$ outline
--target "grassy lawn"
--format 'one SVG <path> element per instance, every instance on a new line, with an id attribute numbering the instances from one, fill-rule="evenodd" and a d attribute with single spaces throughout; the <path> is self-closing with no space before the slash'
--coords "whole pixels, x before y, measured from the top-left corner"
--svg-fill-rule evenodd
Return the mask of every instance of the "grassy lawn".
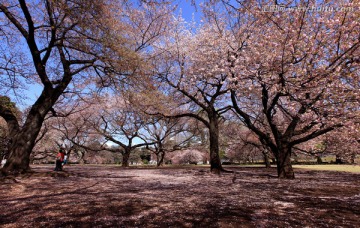
<path id="1" fill-rule="evenodd" d="M 333 171 L 339 171 L 355 173 L 360 173 L 360 165 L 337 165 L 333 164 L 335 165 L 296 165 L 292 166 L 295 168 L 308 169 L 316 170 Z"/>

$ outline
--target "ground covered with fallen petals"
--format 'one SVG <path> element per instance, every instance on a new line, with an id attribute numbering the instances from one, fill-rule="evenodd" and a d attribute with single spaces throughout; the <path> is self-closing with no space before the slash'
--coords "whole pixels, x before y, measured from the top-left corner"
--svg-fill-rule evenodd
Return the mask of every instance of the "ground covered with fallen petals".
<path id="1" fill-rule="evenodd" d="M 360 227 L 360 175 L 352 173 L 304 170 L 296 169 L 296 180 L 277 180 L 275 169 L 235 167 L 227 168 L 237 172 L 235 181 L 233 174 L 228 173 L 220 175 L 211 174 L 207 167 L 163 168 L 159 169 L 149 168 L 122 168 L 115 166 L 88 166 L 73 165 L 65 167 L 65 172 L 54 172 L 51 166 L 32 166 L 34 173 L 13 177 L 0 177 L 0 227 Z"/>

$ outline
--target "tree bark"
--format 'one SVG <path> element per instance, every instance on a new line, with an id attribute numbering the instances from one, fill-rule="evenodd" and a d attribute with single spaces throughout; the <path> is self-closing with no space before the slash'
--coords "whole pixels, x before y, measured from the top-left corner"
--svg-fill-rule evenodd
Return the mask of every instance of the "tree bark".
<path id="1" fill-rule="evenodd" d="M 277 155 L 277 168 L 278 178 L 287 179 L 293 179 L 295 178 L 294 173 L 291 162 L 291 147 L 285 146 L 286 145 L 281 145 L 278 147 Z"/>
<path id="2" fill-rule="evenodd" d="M 34 141 L 36 140 L 31 140 L 35 135 L 35 139 L 37 135 L 35 132 L 22 132 L 17 135 L 17 137 L 13 138 L 9 148 L 10 154 L 5 165 L 2 170 L 4 172 L 9 174 L 13 174 L 24 173 L 30 171 L 30 156 L 32 149 L 34 146 Z"/>
<path id="3" fill-rule="evenodd" d="M 163 164 L 165 153 L 164 151 L 160 151 L 157 155 L 157 167 L 159 167 L 163 165 Z"/>
<path id="4" fill-rule="evenodd" d="M 223 166 L 222 168 L 221 161 L 219 155 L 219 133 L 218 120 L 215 113 L 215 115 L 213 116 L 209 116 L 209 126 L 210 146 L 210 160 L 211 172 L 213 173 L 220 174 L 221 171 L 224 171 Z"/>
<path id="5" fill-rule="evenodd" d="M 30 155 L 35 144 L 36 138 L 41 128 L 43 120 L 33 121 L 29 126 L 23 128 L 16 136 L 11 139 L 9 150 L 9 156 L 5 165 L 3 168 L 3 172 L 11 174 L 24 173 L 30 170 Z"/>
<path id="6" fill-rule="evenodd" d="M 126 152 L 122 153 L 122 167 L 129 167 L 129 163 L 130 151 L 124 151 Z"/>
<path id="7" fill-rule="evenodd" d="M 49 111 L 53 104 L 52 100 L 46 97 L 45 93 L 43 92 L 37 101 L 32 107 L 28 115 L 24 126 L 20 127 L 14 127 L 14 120 L 8 119 L 1 111 L 0 115 L 4 117 L 8 124 L 10 135 L 9 156 L 5 165 L 2 170 L 3 172 L 11 174 L 23 173 L 30 170 L 30 155 L 35 144 L 36 139 L 40 131 L 42 124 L 47 113 Z"/>

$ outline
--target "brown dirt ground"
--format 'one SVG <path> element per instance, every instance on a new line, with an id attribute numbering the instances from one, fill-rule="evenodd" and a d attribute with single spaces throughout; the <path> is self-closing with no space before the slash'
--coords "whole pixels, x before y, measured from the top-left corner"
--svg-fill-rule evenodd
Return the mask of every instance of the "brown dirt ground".
<path id="1" fill-rule="evenodd" d="M 33 166 L 33 173 L 15 177 L 0 178 L 0 227 L 360 227 L 360 175 L 350 173 L 302 170 L 296 170 L 296 180 L 277 180 L 275 169 L 234 167 L 228 168 L 237 171 L 237 177 L 233 184 L 233 174 L 214 175 L 210 173 L 208 168 L 202 167 L 168 168 L 155 169 L 149 168 L 130 168 L 126 169 L 114 166 L 88 166 L 72 165 L 66 167 L 64 172 L 53 172 L 53 166 Z"/>

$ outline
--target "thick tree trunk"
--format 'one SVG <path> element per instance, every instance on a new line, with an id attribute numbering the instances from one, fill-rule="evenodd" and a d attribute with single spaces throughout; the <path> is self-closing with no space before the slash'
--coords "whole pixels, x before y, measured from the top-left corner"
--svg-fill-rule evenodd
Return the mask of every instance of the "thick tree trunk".
<path id="1" fill-rule="evenodd" d="M 30 155 L 35 144 L 36 139 L 41 128 L 44 118 L 40 115 L 33 115 L 29 114 L 27 121 L 21 130 L 15 135 L 11 139 L 9 147 L 9 156 L 5 165 L 2 170 L 4 172 L 8 174 L 12 174 L 23 173 L 30 171 Z"/>
<path id="2" fill-rule="evenodd" d="M 130 151 L 125 151 L 122 155 L 122 167 L 129 167 L 129 163 Z"/>
<path id="3" fill-rule="evenodd" d="M 278 176 L 279 178 L 288 179 L 294 179 L 295 177 L 291 162 L 291 148 L 290 148 L 287 146 L 281 146 L 278 148 L 277 159 L 277 168 Z"/>
<path id="4" fill-rule="evenodd" d="M 10 174 L 24 173 L 28 171 L 30 171 L 30 155 L 29 151 L 31 152 L 33 145 L 31 145 L 31 142 L 21 137 L 18 137 L 17 141 L 10 146 L 10 154 L 8 159 L 2 170 L 4 172 Z"/>
<path id="5" fill-rule="evenodd" d="M 22 173 L 26 172 L 30 170 L 30 155 L 35 144 L 36 139 L 41 128 L 45 117 L 65 88 L 70 81 L 60 85 L 63 85 L 57 89 L 53 90 L 52 88 L 45 88 L 41 94 L 38 99 L 31 108 L 27 116 L 25 124 L 21 128 L 13 124 L 18 120 L 14 120 L 15 116 L 10 115 L 2 108 L 0 114 L 6 121 L 9 128 L 10 136 L 9 156 L 7 161 L 5 165 L 2 170 L 3 173 L 13 174 Z"/>
<path id="6" fill-rule="evenodd" d="M 224 171 L 223 167 L 222 169 L 221 161 L 219 155 L 219 133 L 218 120 L 216 116 L 215 115 L 212 119 L 210 116 L 209 126 L 210 125 L 209 129 L 210 141 L 210 160 L 211 172 L 218 174 L 222 171 Z"/>

